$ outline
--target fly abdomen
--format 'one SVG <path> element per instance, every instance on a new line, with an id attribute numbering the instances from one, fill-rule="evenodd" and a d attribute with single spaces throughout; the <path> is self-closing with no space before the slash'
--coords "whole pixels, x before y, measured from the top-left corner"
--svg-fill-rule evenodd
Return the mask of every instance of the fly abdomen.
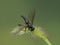
<path id="1" fill-rule="evenodd" d="M 26 17 L 22 16 L 21 16 L 24 20 L 27 25 L 29 22 L 29 21 Z"/>

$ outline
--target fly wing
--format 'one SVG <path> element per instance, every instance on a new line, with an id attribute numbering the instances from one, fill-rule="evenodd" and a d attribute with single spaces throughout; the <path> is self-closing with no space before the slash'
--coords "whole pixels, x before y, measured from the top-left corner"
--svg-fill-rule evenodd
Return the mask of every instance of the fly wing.
<path id="1" fill-rule="evenodd" d="M 29 13 L 28 18 L 31 20 L 29 20 L 32 25 L 35 17 L 35 9 L 34 9 Z"/>

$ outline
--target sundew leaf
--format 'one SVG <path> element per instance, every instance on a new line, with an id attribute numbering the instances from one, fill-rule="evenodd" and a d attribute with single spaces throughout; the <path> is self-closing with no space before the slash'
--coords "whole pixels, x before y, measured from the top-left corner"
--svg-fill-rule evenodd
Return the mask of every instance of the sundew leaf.
<path id="1" fill-rule="evenodd" d="M 18 27 L 14 27 L 10 33 L 16 35 L 20 32 L 22 33 L 20 34 L 24 33 L 20 31 L 26 30 L 22 27 L 24 26 L 16 26 Z"/>
<path id="2" fill-rule="evenodd" d="M 45 36 L 44 32 L 39 29 L 40 28 L 35 28 L 35 29 L 32 33 L 45 41 L 48 45 L 52 45 L 48 38 Z"/>

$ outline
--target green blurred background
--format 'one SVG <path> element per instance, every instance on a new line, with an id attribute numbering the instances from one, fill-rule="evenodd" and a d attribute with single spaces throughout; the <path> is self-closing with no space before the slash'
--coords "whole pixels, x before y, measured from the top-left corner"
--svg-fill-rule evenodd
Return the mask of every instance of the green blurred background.
<path id="1" fill-rule="evenodd" d="M 46 28 L 48 29 L 46 30 L 49 34 L 48 35 L 50 34 L 50 38 L 49 36 L 51 42 L 52 42 L 53 45 L 60 45 L 60 1 L 58 0 L 0 0 L 0 45 L 48 45 L 41 39 L 39 39 L 39 41 L 34 39 L 34 38 L 31 37 L 31 35 L 15 36 L 11 35 L 10 32 L 13 28 L 17 26 L 18 24 L 23 22 L 21 18 L 20 19 L 20 15 L 28 15 L 28 14 L 32 8 L 35 8 L 36 10 L 36 15 L 34 23 L 34 25 L 38 25 Z"/>

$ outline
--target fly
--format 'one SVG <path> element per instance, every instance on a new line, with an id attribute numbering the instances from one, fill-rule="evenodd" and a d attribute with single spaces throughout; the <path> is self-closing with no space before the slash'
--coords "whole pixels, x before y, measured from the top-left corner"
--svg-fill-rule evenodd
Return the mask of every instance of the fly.
<path id="1" fill-rule="evenodd" d="M 27 17 L 21 16 L 24 20 L 26 25 L 26 29 L 27 27 L 30 31 L 34 31 L 35 28 L 33 26 L 30 22 L 29 19 L 25 18 Z"/>
<path id="2" fill-rule="evenodd" d="M 42 31 L 41 27 L 34 27 L 33 24 L 34 19 L 35 15 L 35 11 L 34 9 L 32 13 L 29 17 L 31 16 L 31 18 L 29 19 L 24 16 L 22 16 L 20 17 L 24 20 L 25 24 L 21 25 L 23 24 L 18 24 L 18 26 L 16 28 L 15 27 L 11 33 L 16 35 L 20 35 L 18 36 L 25 34 L 25 33 L 29 33 L 29 32 L 37 36 L 45 41 L 48 45 L 52 45 L 52 44 L 47 37 L 43 31 Z"/>

